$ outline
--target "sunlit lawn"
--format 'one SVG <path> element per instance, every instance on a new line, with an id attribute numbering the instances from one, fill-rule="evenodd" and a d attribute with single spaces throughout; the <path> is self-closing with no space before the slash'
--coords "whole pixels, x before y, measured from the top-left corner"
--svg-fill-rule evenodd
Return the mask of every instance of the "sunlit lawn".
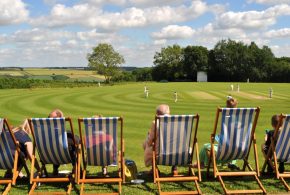
<path id="1" fill-rule="evenodd" d="M 61 109 L 65 115 L 72 118 L 75 132 L 78 132 L 77 123 L 77 117 L 86 117 L 101 114 L 104 116 L 123 116 L 124 120 L 125 154 L 125 158 L 134 160 L 138 167 L 138 172 L 147 171 L 151 168 L 145 168 L 143 161 L 143 150 L 141 145 L 149 129 L 150 124 L 154 117 L 155 109 L 158 104 L 165 103 L 169 104 L 171 109 L 171 114 L 200 114 L 200 121 L 197 138 L 198 136 L 199 147 L 208 142 L 212 129 L 217 106 L 225 106 L 226 96 L 230 94 L 238 99 L 239 103 L 239 107 L 252 107 L 261 106 L 261 111 L 256 131 L 257 137 L 257 144 L 259 155 L 259 163 L 261 168 L 263 161 L 260 146 L 263 142 L 265 129 L 271 128 L 270 119 L 273 114 L 280 113 L 290 113 L 290 84 L 248 83 L 239 83 L 240 88 L 240 92 L 234 91 L 230 91 L 230 83 L 189 83 L 132 83 L 120 85 L 84 88 L 31 89 L 7 90 L 0 90 L 0 100 L 1 117 L 6 117 L 14 125 L 20 124 L 25 118 L 34 117 L 46 117 L 51 110 L 55 108 Z M 123 188 L 123 194 L 151 194 L 157 192 L 157 187 L 153 184 L 152 179 L 143 174 L 138 176 L 146 181 L 143 185 L 124 184 Z M 210 194 L 216 194 L 223 193 L 222 189 L 217 180 L 213 178 L 207 180 L 205 170 L 203 170 L 203 180 L 200 185 L 203 193 Z M 281 183 L 273 177 L 262 177 L 261 180 L 268 192 L 273 193 L 284 193 L 286 192 Z M 11 194 L 20 194 L 28 192 L 27 181 L 20 183 L 11 189 Z M 50 183 L 49 185 L 40 187 L 39 190 L 56 191 L 58 190 L 63 191 L 64 183 L 57 189 L 59 184 L 52 187 Z M 175 184 L 165 184 L 165 190 L 173 191 L 177 189 L 184 189 L 188 184 L 183 185 Z M 247 188 L 243 185 L 256 185 L 252 182 L 241 182 L 237 184 L 238 179 L 231 187 L 236 188 Z M 145 84 L 149 90 L 149 98 L 145 98 L 144 93 L 144 88 Z M 268 98 L 270 86 L 273 88 L 274 94 L 272 99 Z M 178 92 L 178 100 L 175 104 L 173 92 Z M 92 185 L 87 188 L 97 189 L 101 187 Z M 250 153 L 250 161 L 253 162 L 253 155 Z M 69 165 L 61 169 L 71 169 Z M 233 83 L 236 89 L 238 83 Z M 165 171 L 169 173 L 170 167 Z M 102 189 L 107 185 L 101 185 Z"/>

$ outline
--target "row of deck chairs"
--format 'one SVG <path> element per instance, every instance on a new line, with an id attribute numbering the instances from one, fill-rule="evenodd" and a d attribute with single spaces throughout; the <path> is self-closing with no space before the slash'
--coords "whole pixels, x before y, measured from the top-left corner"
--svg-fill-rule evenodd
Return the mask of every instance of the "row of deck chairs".
<path id="1" fill-rule="evenodd" d="M 78 118 L 80 141 L 80 145 L 77 145 L 76 140 L 72 139 L 73 143 L 77 149 L 76 153 L 77 161 L 70 175 L 52 177 L 47 173 L 46 164 L 56 164 L 60 165 L 72 163 L 66 129 L 70 129 L 72 134 L 74 134 L 71 118 L 30 118 L 29 122 L 34 140 L 34 149 L 30 172 L 30 183 L 32 184 L 29 194 L 33 193 L 36 187 L 45 182 L 69 182 L 67 191 L 68 195 L 76 183 L 81 185 L 79 194 L 85 193 L 85 183 L 118 183 L 118 194 L 122 194 L 122 184 L 125 180 L 124 176 L 124 155 L 123 122 L 122 117 L 101 117 L 97 118 Z M 214 177 L 218 178 L 226 194 L 247 193 L 267 193 L 259 179 L 260 175 L 258 161 L 255 132 L 260 110 L 259 108 L 218 108 L 214 125 L 214 129 L 211 135 L 211 149 L 209 163 L 207 170 L 209 172 L 212 164 Z M 201 180 L 201 175 L 197 139 L 197 134 L 199 119 L 199 114 L 194 115 L 168 115 L 155 117 L 156 130 L 154 141 L 160 147 L 153 147 L 153 163 L 152 161 L 154 183 L 157 183 L 159 194 L 203 194 L 198 184 Z M 272 163 L 278 179 L 282 181 L 288 191 L 290 190 L 284 178 L 290 177 L 290 173 L 279 173 L 276 163 L 288 161 L 290 156 L 289 144 L 290 132 L 289 128 L 290 115 L 281 114 L 279 124 L 283 126 L 280 131 L 277 125 L 268 155 L 264 163 L 263 170 L 268 162 Z M 14 185 L 18 174 L 17 165 L 20 151 L 6 119 L 2 119 L 0 125 L 0 148 L 0 169 L 13 169 L 13 178 L 1 180 L 0 184 L 8 184 L 3 194 L 7 194 L 13 183 Z M 227 189 L 223 177 L 236 177 L 238 176 L 252 176 L 257 182 L 260 189 L 253 189 L 231 190 Z M 161 190 L 161 182 L 179 182 L 188 181 L 195 185 L 194 189 L 186 192 L 168 192 Z M 95 177 L 88 173 L 88 166 L 116 166 L 117 172 L 113 177 Z M 216 160 L 235 160 L 237 159 L 243 160 L 243 167 L 241 171 L 220 171 Z M 160 166 L 188 166 L 188 173 L 181 176 L 168 176 L 160 173 Z M 15 154 L 11 154 L 4 131 L 9 131 L 17 148 Z M 251 168 L 248 158 L 252 147 L 254 152 L 255 168 Z M 217 133 L 219 138 L 218 143 L 218 150 L 215 154 L 214 146 Z M 37 161 L 41 163 L 41 169 L 35 170 L 34 166 Z M 192 161 L 196 154 L 197 167 L 195 171 Z"/>

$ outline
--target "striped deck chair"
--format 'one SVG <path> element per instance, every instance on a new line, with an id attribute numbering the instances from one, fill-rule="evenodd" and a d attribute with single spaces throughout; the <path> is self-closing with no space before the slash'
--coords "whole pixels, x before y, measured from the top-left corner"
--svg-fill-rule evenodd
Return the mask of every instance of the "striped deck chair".
<path id="1" fill-rule="evenodd" d="M 217 110 L 213 133 L 211 135 L 211 151 L 207 171 L 209 174 L 210 164 L 212 160 L 213 166 L 214 177 L 218 177 L 219 180 L 225 193 L 225 194 L 250 193 L 266 193 L 266 192 L 259 179 L 259 171 L 257 149 L 256 145 L 255 130 L 260 110 L 259 108 L 218 108 Z M 251 190 L 231 190 L 227 189 L 223 180 L 222 177 L 237 177 L 239 176 L 253 176 L 259 187 L 259 189 Z M 228 161 L 237 160 L 239 159 L 243 160 L 243 167 L 242 171 L 228 171 L 218 170 L 216 160 Z M 253 145 L 255 164 L 255 170 L 251 167 L 248 161 L 250 150 L 252 145 Z M 220 130 L 217 153 L 215 155 L 214 146 L 215 138 L 219 121 L 221 125 Z M 219 120 L 220 112 L 221 114 L 221 119 Z M 245 170 L 248 168 L 248 171 Z"/>
<path id="2" fill-rule="evenodd" d="M 78 184 L 81 184 L 81 188 L 80 193 L 83 194 L 84 188 L 84 183 L 118 183 L 119 185 L 117 194 L 121 194 L 122 187 L 121 184 L 124 179 L 124 158 L 123 156 L 124 152 L 123 129 L 123 119 L 120 117 L 100 117 L 98 118 L 81 118 L 78 120 L 79 124 L 79 131 L 81 138 L 81 148 L 80 153 L 78 153 L 78 180 L 77 178 Z M 118 175 L 114 176 L 109 174 L 105 176 L 89 175 L 88 176 L 87 169 L 88 166 L 96 166 L 105 167 L 112 165 L 118 167 Z M 81 172 L 81 155 L 83 160 L 83 169 Z"/>
<path id="3" fill-rule="evenodd" d="M 72 140 L 75 147 L 77 147 L 76 142 L 74 138 L 73 128 L 72 123 L 70 118 L 32 118 L 28 119 L 30 127 L 31 128 L 34 141 L 34 147 L 31 168 L 31 172 L 30 183 L 33 184 L 30 190 L 29 194 L 33 193 L 35 188 L 39 183 L 54 182 L 69 182 L 67 193 L 70 194 L 72 187 L 74 183 L 74 179 L 76 172 L 76 168 L 74 167 L 75 172 L 71 174 L 65 175 L 56 175 L 58 176 L 49 175 L 46 170 L 46 165 L 51 164 L 57 165 L 70 164 L 72 163 L 72 156 L 70 155 L 66 129 L 66 125 L 68 122 L 72 134 L 73 139 Z M 40 170 L 36 170 L 38 174 L 34 174 L 34 165 L 37 160 L 35 153 L 36 150 L 38 153 L 39 159 L 42 165 Z M 44 172 L 45 177 L 42 177 Z"/>
<path id="4" fill-rule="evenodd" d="M 11 185 L 15 185 L 19 172 L 19 170 L 17 170 L 18 164 L 18 159 L 20 159 L 20 155 L 19 154 L 20 150 L 13 133 L 12 132 L 8 123 L 7 119 L 0 118 L 0 169 L 9 170 L 13 170 L 12 173 L 12 178 L 3 178 L 0 180 L 0 184 L 7 184 L 7 185 L 2 193 L 3 194 L 8 194 L 9 190 L 11 189 Z M 8 136 L 11 136 L 12 140 L 15 145 L 16 151 L 15 149 L 15 154 L 12 154 L 9 144 Z M 6 133 L 7 130 L 10 133 Z"/>
<path id="5" fill-rule="evenodd" d="M 289 143 L 290 135 L 290 116 L 288 113 L 287 115 L 281 114 L 279 118 L 279 121 L 276 128 L 275 129 L 274 133 L 269 150 L 262 169 L 263 173 L 265 169 L 268 161 L 271 165 L 272 164 L 272 160 L 274 160 L 274 168 L 276 175 L 277 179 L 280 179 L 287 190 L 290 191 L 290 187 L 289 186 L 286 182 L 284 178 L 290 178 L 290 172 L 286 172 L 280 173 L 278 167 L 278 163 L 283 162 L 289 162 L 290 160 L 290 141 Z"/>
<path id="6" fill-rule="evenodd" d="M 157 183 L 159 192 L 159 194 L 201 194 L 199 186 L 198 181 L 201 181 L 200 164 L 199 159 L 197 139 L 196 137 L 199 119 L 199 114 L 195 115 L 171 115 L 155 116 L 155 134 L 153 144 L 157 147 L 153 147 L 153 169 L 154 183 Z M 162 192 L 161 187 L 161 182 L 190 182 L 190 181 L 194 182 L 196 190 L 179 192 Z M 188 174 L 185 176 L 180 175 L 176 176 L 162 176 L 161 178 L 160 171 L 157 165 L 166 166 L 188 166 Z M 194 171 L 192 162 L 193 158 L 194 152 L 196 152 L 196 156 L 198 167 L 198 175 L 196 176 Z"/>

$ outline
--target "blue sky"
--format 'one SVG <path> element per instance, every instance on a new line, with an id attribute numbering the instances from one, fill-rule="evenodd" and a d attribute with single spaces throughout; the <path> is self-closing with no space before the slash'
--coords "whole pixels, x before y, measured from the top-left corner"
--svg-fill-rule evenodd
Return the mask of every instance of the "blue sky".
<path id="1" fill-rule="evenodd" d="M 260 47 L 266 45 L 271 48 L 276 57 L 286 56 L 290 57 L 290 0 L 209 0 L 205 1 L 201 0 L 0 0 L 0 66 L 41 67 L 72 66 L 87 66 L 86 56 L 92 49 L 100 43 L 108 43 L 113 45 L 114 49 L 124 56 L 126 62 L 124 65 L 141 67 L 153 65 L 153 59 L 155 52 L 159 52 L 161 48 L 174 44 L 178 44 L 182 46 L 193 45 L 200 45 L 212 49 L 219 40 L 228 38 L 248 44 L 253 41 Z"/>

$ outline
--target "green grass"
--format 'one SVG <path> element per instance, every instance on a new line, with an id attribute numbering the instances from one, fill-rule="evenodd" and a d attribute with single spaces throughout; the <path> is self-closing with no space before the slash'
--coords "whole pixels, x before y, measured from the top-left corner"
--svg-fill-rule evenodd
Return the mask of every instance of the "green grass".
<path id="1" fill-rule="evenodd" d="M 77 133 L 77 118 L 92 116 L 98 114 L 105 116 L 124 116 L 125 157 L 134 160 L 138 167 L 138 171 L 150 170 L 144 166 L 142 143 L 145 138 L 154 117 L 155 109 L 158 104 L 164 103 L 169 104 L 172 114 L 200 114 L 200 122 L 198 130 L 198 139 L 199 147 L 208 142 L 212 130 L 217 106 L 225 106 L 226 96 L 230 94 L 238 99 L 239 107 L 252 107 L 261 106 L 261 111 L 256 131 L 259 156 L 259 163 L 261 168 L 263 161 L 260 146 L 263 142 L 265 128 L 271 128 L 270 119 L 273 114 L 280 113 L 290 113 L 290 84 L 248 83 L 239 83 L 240 87 L 240 92 L 233 92 L 229 91 L 230 83 L 128 83 L 130 84 L 101 87 L 77 88 L 38 89 L 0 90 L 0 100 L 1 117 L 7 117 L 12 125 L 16 125 L 21 123 L 25 118 L 32 117 L 46 117 L 51 110 L 57 108 L 61 109 L 66 116 L 70 116 L 73 120 L 74 129 Z M 157 192 L 157 187 L 152 182 L 151 178 L 146 178 L 147 182 L 143 185 L 133 185 L 127 184 L 123 186 L 123 190 L 124 194 L 151 194 Z M 205 170 L 203 170 L 203 182 L 201 182 L 201 189 L 203 193 L 210 194 L 216 194 L 223 193 L 222 189 L 217 180 L 213 179 L 208 180 L 205 176 Z M 286 192 L 278 180 L 273 177 L 261 177 L 262 182 L 269 193 L 282 193 Z M 11 189 L 11 194 L 26 193 L 28 189 L 27 184 L 20 184 Z M 172 190 L 185 188 L 176 184 L 165 184 L 165 189 Z M 149 99 L 144 98 L 144 88 L 145 84 L 149 89 Z M 177 103 L 174 103 L 173 95 L 173 91 L 177 91 L 179 98 Z M 268 93 L 271 86 L 274 91 L 273 99 L 268 98 Z M 249 184 L 248 182 L 242 182 L 231 187 L 236 188 Z M 250 153 L 250 161 L 253 161 L 253 155 Z M 48 185 L 48 190 L 53 188 Z"/>
<path id="2" fill-rule="evenodd" d="M 76 81 L 74 80 L 90 82 L 95 81 L 104 81 L 104 76 L 96 74 L 96 71 L 87 70 L 67 69 L 55 69 L 35 68 L 26 68 L 22 71 L 17 69 L 4 70 L 0 70 L 0 75 L 19 76 L 28 76 L 30 80 L 31 79 L 48 80 L 52 80 L 52 76 L 55 75 L 63 75 L 68 76 L 70 81 Z"/>

